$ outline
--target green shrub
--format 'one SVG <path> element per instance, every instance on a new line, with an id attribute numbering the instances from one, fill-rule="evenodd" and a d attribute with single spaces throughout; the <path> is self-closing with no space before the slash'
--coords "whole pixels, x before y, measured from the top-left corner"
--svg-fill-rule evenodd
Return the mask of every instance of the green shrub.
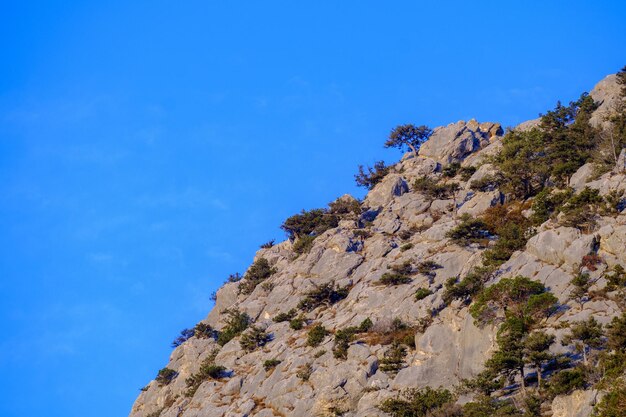
<path id="1" fill-rule="evenodd" d="M 335 284 L 333 282 L 324 284 L 313 290 L 308 292 L 303 299 L 299 302 L 298 307 L 300 310 L 311 311 L 320 306 L 323 305 L 329 306 L 338 302 L 347 297 L 350 287 L 335 287 Z"/>
<path id="2" fill-rule="evenodd" d="M 466 246 L 473 243 L 484 243 L 487 238 L 488 240 L 489 234 L 486 223 L 481 220 L 473 218 L 467 214 L 465 214 L 460 218 L 462 222 L 446 233 L 446 237 L 450 238 L 455 243 L 462 246 Z"/>
<path id="3" fill-rule="evenodd" d="M 470 188 L 474 191 L 478 191 L 483 192 L 492 191 L 496 189 L 503 183 L 504 179 L 501 174 L 496 174 L 492 175 L 486 175 L 480 179 L 474 181 L 470 184 Z"/>
<path id="4" fill-rule="evenodd" d="M 619 287 L 623 287 L 626 286 L 626 271 L 620 264 L 616 264 L 609 273 L 605 275 L 607 282 L 607 290 L 612 291 Z"/>
<path id="5" fill-rule="evenodd" d="M 275 243 L 275 240 L 273 239 L 265 243 L 264 243 L 259 247 L 263 249 L 268 249 L 273 247 Z"/>
<path id="6" fill-rule="evenodd" d="M 471 270 L 462 280 L 458 281 L 458 277 L 452 277 L 447 280 L 444 285 L 444 292 L 442 297 L 444 302 L 448 304 L 454 300 L 457 299 L 467 302 L 474 296 L 480 292 L 483 288 L 485 283 L 490 279 L 493 273 L 494 269 L 493 267 L 476 267 Z"/>
<path id="7" fill-rule="evenodd" d="M 209 379 L 217 380 L 226 376 L 226 368 L 215 364 L 214 361 L 218 351 L 214 350 L 201 364 L 199 371 L 186 379 L 187 390 L 184 394 L 188 397 L 192 397 L 203 382 Z"/>
<path id="8" fill-rule="evenodd" d="M 595 228 L 596 224 L 596 215 L 594 211 L 588 206 L 576 208 L 565 213 L 563 215 L 560 219 L 560 224 L 566 227 L 571 227 L 576 228 L 584 232 L 591 232 Z"/>
<path id="9" fill-rule="evenodd" d="M 282 322 L 290 321 L 295 318 L 297 314 L 297 310 L 295 309 L 291 309 L 287 312 L 282 312 L 276 315 L 273 319 L 273 321 L 277 323 Z"/>
<path id="10" fill-rule="evenodd" d="M 442 266 L 434 261 L 430 260 L 429 260 L 421 262 L 422 263 L 418 264 L 417 269 L 418 273 L 428 276 L 432 274 L 435 270 L 443 268 Z"/>
<path id="11" fill-rule="evenodd" d="M 588 295 L 589 288 L 591 287 L 591 283 L 589 274 L 585 273 L 578 273 L 570 282 L 573 288 L 570 294 L 569 298 L 578 302 L 582 305 Z"/>
<path id="12" fill-rule="evenodd" d="M 300 368 L 296 374 L 297 377 L 304 381 L 308 381 L 313 371 L 312 364 L 308 363 L 306 364 Z"/>
<path id="13" fill-rule="evenodd" d="M 574 209 L 590 205 L 599 205 L 604 201 L 598 190 L 586 187 L 578 193 L 571 196 L 565 203 L 562 208 L 562 211 L 566 213 Z"/>
<path id="14" fill-rule="evenodd" d="M 237 272 L 238 273 L 230 274 L 226 282 L 229 283 L 235 283 L 240 281 L 243 277 L 242 275 Z"/>
<path id="15" fill-rule="evenodd" d="M 480 323 L 488 323 L 493 321 L 500 310 L 506 310 L 507 318 L 517 318 L 524 321 L 526 325 L 538 319 L 547 317 L 555 311 L 557 300 L 555 296 L 549 292 L 541 282 L 532 280 L 526 277 L 519 275 L 513 278 L 503 278 L 497 283 L 482 290 L 478 295 L 470 308 L 471 315 Z"/>
<path id="16" fill-rule="evenodd" d="M 309 253 L 313 246 L 313 243 L 316 237 L 317 236 L 311 235 L 306 235 L 297 239 L 293 244 L 292 249 L 295 253 L 299 255 Z"/>
<path id="17" fill-rule="evenodd" d="M 358 186 L 362 186 L 370 190 L 384 178 L 389 172 L 391 168 L 385 165 L 384 161 L 379 161 L 375 163 L 373 168 L 367 166 L 366 171 L 361 164 L 358 168 L 359 172 L 355 176 L 355 180 Z"/>
<path id="18" fill-rule="evenodd" d="M 406 275 L 410 275 L 413 274 L 413 268 L 412 263 L 409 259 L 401 264 L 395 265 L 390 265 L 389 268 L 390 269 L 394 272 L 398 274 Z"/>
<path id="19" fill-rule="evenodd" d="M 393 417 L 425 417 L 431 415 L 431 413 L 453 402 L 454 397 L 450 391 L 440 388 L 435 390 L 429 387 L 421 389 L 411 388 L 405 390 L 398 396 L 394 398 L 388 398 L 379 405 L 379 409 Z"/>
<path id="20" fill-rule="evenodd" d="M 615 317 L 612 320 L 607 326 L 607 344 L 609 348 L 615 351 L 620 352 L 626 353 L 626 311 L 621 316 Z"/>
<path id="21" fill-rule="evenodd" d="M 598 190 L 585 187 L 581 192 L 573 195 L 565 202 L 561 208 L 563 215 L 560 220 L 561 224 L 568 227 L 575 227 L 584 231 L 590 231 L 595 225 L 596 214 L 605 200 L 600 196 Z"/>
<path id="22" fill-rule="evenodd" d="M 264 362 L 263 366 L 266 371 L 268 371 L 274 368 L 280 364 L 281 362 L 280 360 L 274 359 L 270 359 L 265 361 Z"/>
<path id="23" fill-rule="evenodd" d="M 360 215 L 362 211 L 361 204 L 357 199 L 349 198 L 340 198 L 330 203 L 329 204 L 329 212 L 334 215 L 342 217 L 349 217 L 354 218 Z"/>
<path id="24" fill-rule="evenodd" d="M 486 250 L 483 256 L 485 265 L 499 266 L 510 259 L 513 253 L 524 248 L 528 240 L 528 228 L 524 225 L 511 222 L 498 229 L 498 238 L 493 246 Z"/>
<path id="25" fill-rule="evenodd" d="M 558 103 L 555 109 L 543 115 L 539 127 L 526 131 L 515 130 L 507 133 L 502 142 L 504 147 L 494 159 L 494 163 L 503 174 L 505 180 L 503 184 L 504 191 L 516 198 L 525 199 L 534 195 L 541 191 L 550 179 L 559 186 L 565 186 L 570 176 L 589 159 L 591 151 L 596 143 L 597 130 L 589 124 L 590 115 L 597 106 L 589 95 L 583 94 L 580 99 L 566 107 Z"/>
<path id="26" fill-rule="evenodd" d="M 404 359 L 406 355 L 406 348 L 402 344 L 397 341 L 394 341 L 389 349 L 385 352 L 383 357 L 379 361 L 379 367 L 381 371 L 388 373 L 395 374 L 405 366 Z"/>
<path id="27" fill-rule="evenodd" d="M 473 166 L 469 166 L 465 167 L 461 167 L 459 170 L 459 173 L 463 181 L 468 181 L 475 172 L 476 172 L 477 168 Z"/>
<path id="28" fill-rule="evenodd" d="M 371 231 L 363 229 L 357 229 L 359 230 L 354 230 L 353 233 L 354 237 L 359 238 L 364 240 L 368 238 L 372 235 Z"/>
<path id="29" fill-rule="evenodd" d="M 183 329 L 180 333 L 180 335 L 172 342 L 171 346 L 174 348 L 179 346 L 190 338 L 194 336 L 194 329 Z"/>
<path id="30" fill-rule="evenodd" d="M 412 124 L 406 124 L 402 125 L 399 125 L 392 129 L 388 138 L 384 145 L 385 148 L 393 147 L 401 149 L 409 148 L 410 149 L 414 157 L 417 157 L 417 153 L 422 144 L 431 136 L 432 130 L 428 127 L 426 125 L 416 126 Z"/>
<path id="31" fill-rule="evenodd" d="M 404 252 L 413 248 L 414 247 L 413 243 L 409 243 L 402 245 L 400 248 L 401 251 Z"/>
<path id="32" fill-rule="evenodd" d="M 249 352 L 253 351 L 259 347 L 261 347 L 271 340 L 271 336 L 262 329 L 253 325 L 249 330 L 241 335 L 240 344 L 241 348 L 245 351 Z"/>
<path id="33" fill-rule="evenodd" d="M 524 415 L 515 405 L 511 400 L 501 400 L 490 397 L 486 395 L 480 395 L 478 398 L 471 402 L 466 403 L 463 407 L 463 417 L 523 417 Z M 530 417 L 531 413 L 527 416 Z"/>
<path id="34" fill-rule="evenodd" d="M 604 196 L 604 203 L 601 207 L 600 211 L 602 215 L 616 215 L 626 208 L 626 201 L 624 198 L 624 190 L 612 190 Z"/>
<path id="35" fill-rule="evenodd" d="M 493 369 L 488 368 L 478 373 L 474 378 L 462 380 L 462 388 L 468 391 L 478 393 L 483 397 L 490 398 L 491 393 L 503 387 L 505 382 L 505 378 L 503 378 Z M 471 415 L 481 416 L 481 414 L 473 414 Z M 477 405 L 471 407 L 479 407 L 478 403 Z"/>
<path id="36" fill-rule="evenodd" d="M 392 324 L 391 325 L 392 331 L 400 331 L 408 328 L 408 325 L 401 320 L 401 319 L 397 317 L 392 320 Z"/>
<path id="37" fill-rule="evenodd" d="M 327 351 L 323 349 L 322 349 L 318 351 L 314 354 L 314 358 L 316 359 L 324 355 Z"/>
<path id="38" fill-rule="evenodd" d="M 452 198 L 454 195 L 460 188 L 459 184 L 455 182 L 444 184 L 440 184 L 437 180 L 427 176 L 422 176 L 414 181 L 413 186 L 413 191 L 417 192 L 422 194 L 431 200 Z"/>
<path id="39" fill-rule="evenodd" d="M 260 258 L 252 264 L 244 276 L 244 281 L 239 286 L 239 292 L 243 294 L 249 294 L 253 292 L 257 285 L 258 285 L 276 272 L 276 269 L 271 267 L 268 260 L 265 258 Z"/>
<path id="40" fill-rule="evenodd" d="M 325 338 L 329 333 L 322 325 L 318 324 L 310 329 L 307 335 L 307 345 L 313 347 L 318 347 Z"/>
<path id="41" fill-rule="evenodd" d="M 211 338 L 215 338 L 216 336 L 216 331 L 209 325 L 202 322 L 198 322 L 194 328 L 194 336 L 201 339 Z"/>
<path id="42" fill-rule="evenodd" d="M 611 384 L 614 380 L 623 376 L 626 371 L 626 352 L 622 351 L 605 352 L 605 351 L 600 353 L 600 369 L 602 369 L 604 374 L 603 377 L 602 385 Z"/>
<path id="43" fill-rule="evenodd" d="M 393 286 L 411 283 L 412 279 L 408 276 L 396 273 L 384 273 L 379 280 L 374 283 L 377 285 Z"/>
<path id="44" fill-rule="evenodd" d="M 533 224 L 538 225 L 543 223 L 549 219 L 553 214 L 559 211 L 562 206 L 572 195 L 572 190 L 570 189 L 564 191 L 554 192 L 552 188 L 546 187 L 533 198 L 532 209 L 533 213 L 531 217 Z"/>
<path id="45" fill-rule="evenodd" d="M 297 330 L 301 330 L 306 323 L 306 321 L 305 317 L 301 316 L 291 319 L 290 322 L 290 328 L 297 331 Z"/>
<path id="46" fill-rule="evenodd" d="M 432 294 L 432 293 L 429 289 L 425 288 L 420 288 L 416 291 L 415 296 L 416 301 L 419 301 L 423 299 Z"/>
<path id="47" fill-rule="evenodd" d="M 551 377 L 548 384 L 549 393 L 553 396 L 568 394 L 577 389 L 585 388 L 585 375 L 583 370 L 579 368 L 568 370 L 563 370 L 558 372 Z"/>
<path id="48" fill-rule="evenodd" d="M 361 337 L 365 342 L 371 345 L 392 345 L 394 342 L 406 345 L 411 348 L 415 348 L 414 338 L 416 330 L 415 328 L 404 323 L 399 318 L 395 318 L 391 323 L 390 328 L 383 328 L 378 325 L 373 327 L 365 334 Z"/>
<path id="49" fill-rule="evenodd" d="M 373 326 L 373 323 L 369 317 L 362 321 L 358 327 L 358 332 L 362 332 L 361 333 L 369 331 Z"/>
<path id="50" fill-rule="evenodd" d="M 334 345 L 332 350 L 333 352 L 333 356 L 338 359 L 347 359 L 347 352 L 349 345 L 354 339 L 358 329 L 354 327 L 350 327 L 346 329 L 338 330 L 335 334 Z"/>
<path id="51" fill-rule="evenodd" d="M 427 329 L 433 322 L 433 316 L 431 311 L 430 313 L 423 317 L 419 318 L 415 327 L 416 332 L 423 334 Z M 412 344 L 406 344 L 410 347 L 415 348 L 415 341 L 414 336 L 407 335 L 404 340 L 408 342 L 412 342 Z"/>
<path id="52" fill-rule="evenodd" d="M 355 335 L 359 333 L 364 333 L 370 330 L 373 326 L 371 319 L 367 318 L 361 322 L 361 324 L 357 327 L 352 326 L 345 329 L 338 330 L 335 334 L 334 345 L 332 350 L 333 352 L 333 356 L 338 359 L 347 359 L 347 352 L 350 343 L 355 339 Z"/>
<path id="53" fill-rule="evenodd" d="M 249 325 L 251 321 L 250 317 L 246 313 L 242 313 L 236 309 L 228 309 L 222 312 L 222 313 L 226 315 L 224 328 L 218 333 L 217 343 L 221 346 L 223 346 L 235 337 L 242 333 Z"/>
<path id="54" fill-rule="evenodd" d="M 290 239 L 294 240 L 306 236 L 317 236 L 332 228 L 337 227 L 339 220 L 338 216 L 330 213 L 325 209 L 314 209 L 307 211 L 304 210 L 299 214 L 294 215 L 285 220 L 281 227 L 287 234 Z"/>
<path id="55" fill-rule="evenodd" d="M 443 168 L 442 171 L 443 176 L 447 178 L 452 178 L 456 176 L 461 167 L 460 163 L 458 162 L 453 162 Z"/>
<path id="56" fill-rule="evenodd" d="M 626 382 L 622 379 L 620 379 L 609 389 L 596 406 L 594 415 L 597 417 L 621 417 L 626 416 Z"/>
<path id="57" fill-rule="evenodd" d="M 167 367 L 160 370 L 159 371 L 155 379 L 159 386 L 162 386 L 167 385 L 173 381 L 178 375 L 178 372 L 177 372 Z"/>

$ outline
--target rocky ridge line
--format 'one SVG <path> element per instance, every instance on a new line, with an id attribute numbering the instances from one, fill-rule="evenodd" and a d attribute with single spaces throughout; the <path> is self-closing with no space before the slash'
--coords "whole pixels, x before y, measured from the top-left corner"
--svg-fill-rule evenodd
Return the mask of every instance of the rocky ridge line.
<path id="1" fill-rule="evenodd" d="M 218 290 L 215 306 L 203 323 L 219 331 L 225 327 L 225 310 L 236 308 L 247 315 L 272 338 L 251 353 L 242 349 L 239 336 L 221 346 L 211 337 L 191 337 L 173 351 L 167 367 L 177 374 L 167 384 L 150 381 L 133 406 L 130 417 L 297 416 L 337 415 L 360 417 L 387 416 L 376 406 L 406 387 L 455 387 L 462 379 L 476 377 L 495 348 L 495 326 L 476 327 L 466 305 L 456 300 L 446 307 L 442 297 L 447 279 L 465 275 L 480 263 L 485 248 L 478 245 L 461 246 L 452 242 L 447 233 L 461 223 L 462 214 L 478 217 L 488 209 L 505 202 L 505 195 L 498 189 L 474 191 L 470 185 L 496 172 L 487 157 L 500 151 L 504 132 L 498 123 L 480 123 L 470 119 L 434 129 L 433 135 L 421 148 L 417 157 L 408 154 L 368 193 L 362 204 L 367 210 L 357 218 L 346 217 L 316 238 L 310 251 L 295 258 L 290 239 L 257 252 L 254 261 L 266 259 L 276 271 L 248 294 L 240 294 L 241 281 L 228 283 Z M 626 211 L 614 216 L 602 216 L 594 233 L 586 234 L 575 228 L 556 225 L 549 221 L 540 226 L 524 248 L 499 267 L 498 279 L 522 275 L 544 283 L 567 309 L 549 319 L 548 326 L 558 339 L 551 349 L 557 354 L 571 349 L 558 343 L 566 333 L 560 324 L 593 317 L 604 325 L 622 311 L 615 301 L 603 299 L 580 304 L 570 300 L 571 282 L 584 256 L 593 251 L 604 260 L 591 274 L 595 288 L 602 288 L 604 272 L 615 265 L 626 265 Z M 333 333 L 368 320 L 384 332 L 393 327 L 393 318 L 412 325 L 432 321 L 414 334 L 415 347 L 405 358 L 406 366 L 394 374 L 381 371 L 381 360 L 390 347 L 373 341 L 365 343 L 358 339 L 349 342 L 345 359 L 333 357 L 334 337 L 326 336 L 317 348 L 307 345 L 307 329 L 318 323 Z M 326 284 L 338 288 L 350 288 L 346 297 L 338 302 L 303 312 L 310 327 L 294 331 L 288 322 L 274 322 L 276 315 L 296 309 L 303 297 Z M 448 198 L 434 199 L 412 189 L 416 179 L 426 176 L 446 182 L 441 169 L 454 162 L 476 170 L 466 179 L 454 178 L 461 188 Z M 571 177 L 571 186 L 580 191 L 586 186 L 598 190 L 603 197 L 616 190 L 626 190 L 624 151 L 616 168 L 595 179 L 590 165 L 584 165 Z M 596 391 L 584 390 L 554 399 L 551 412 L 554 417 L 589 416 Z M 385 272 L 408 261 L 415 265 L 430 262 L 438 267 L 432 272 L 412 272 L 409 284 L 392 286 L 378 285 Z M 590 96 L 603 102 L 591 122 L 603 123 L 601 115 L 617 100 L 619 87 L 611 75 L 597 85 Z M 214 363 L 224 367 L 227 377 L 203 381 L 189 397 L 187 379 L 201 371 L 202 362 L 212 354 Z M 415 293 L 426 288 L 430 293 L 416 301 Z M 272 359 L 280 362 L 266 370 L 264 362 Z M 519 126 L 523 130 L 537 124 L 532 120 Z M 343 201 L 353 201 L 351 196 L 343 196 Z"/>

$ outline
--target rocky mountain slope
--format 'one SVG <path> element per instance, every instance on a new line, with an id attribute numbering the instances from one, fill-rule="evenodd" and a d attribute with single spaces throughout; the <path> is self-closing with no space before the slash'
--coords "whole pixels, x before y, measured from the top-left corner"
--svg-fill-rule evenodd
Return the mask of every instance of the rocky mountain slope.
<path id="1" fill-rule="evenodd" d="M 234 275 L 217 293 L 215 306 L 204 321 L 181 336 L 165 368 L 142 391 L 131 410 L 130 417 L 289 416 L 329 416 L 498 415 L 549 415 L 561 417 L 588 416 L 613 383 L 589 369 L 601 369 L 602 356 L 618 350 L 605 333 L 582 347 L 572 340 L 573 324 L 593 318 L 604 328 L 624 311 L 625 304 L 619 266 L 626 266 L 626 214 L 621 193 L 626 190 L 626 151 L 601 170 L 591 157 L 579 162 L 563 187 L 546 178 L 541 192 L 516 198 L 509 178 L 499 175 L 508 168 L 501 155 L 508 137 L 499 124 L 472 120 L 436 128 L 415 157 L 411 152 L 386 171 L 361 202 L 344 195 L 326 210 L 293 218 L 294 224 L 285 226 L 291 238 L 277 244 L 267 244 L 255 254 L 254 264 L 243 279 Z M 504 350 L 504 326 L 517 302 L 512 298 L 498 311 L 498 299 L 488 300 L 496 319 L 480 320 L 471 307 L 488 299 L 484 289 L 518 275 L 537 281 L 558 299 L 547 315 L 532 320 L 522 338 L 540 330 L 553 337 L 538 366 L 546 385 L 537 386 L 535 368 L 531 362 L 521 366 L 526 378 L 523 385 L 518 373 L 498 368 L 503 382 L 495 389 L 474 389 L 466 382 L 481 375 L 488 360 Z M 598 103 L 587 114 L 598 141 L 614 130 L 609 118 L 624 99 L 615 74 L 602 80 L 589 95 Z M 446 407 L 426 407 L 421 415 L 414 406 L 419 392 L 402 390 L 428 387 L 450 389 Z M 471 409 L 485 392 L 514 409 L 509 413 Z M 560 388 L 563 377 L 584 368 L 584 381 Z M 520 134 L 542 128 L 540 119 L 524 123 L 514 130 Z M 523 232 L 510 239 L 504 231 L 513 222 L 524 224 Z M 536 221 L 544 200 L 553 202 L 547 217 Z M 573 216 L 574 205 L 594 211 L 591 215 Z M 537 406 L 529 406 L 529 397 L 536 398 Z M 560 192 L 569 193 L 555 204 Z"/>

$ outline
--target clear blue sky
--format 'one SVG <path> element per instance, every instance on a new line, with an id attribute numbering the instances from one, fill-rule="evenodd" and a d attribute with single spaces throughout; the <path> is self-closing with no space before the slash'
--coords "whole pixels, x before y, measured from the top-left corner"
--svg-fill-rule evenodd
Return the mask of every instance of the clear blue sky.
<path id="1" fill-rule="evenodd" d="M 453 2 L 295 1 L 4 1 L 0 2 L 0 377 L 0 416 L 45 417 L 125 416 L 138 392 L 168 360 L 171 341 L 181 329 L 202 320 L 211 308 L 210 295 L 230 273 L 245 270 L 259 244 L 273 238 L 281 240 L 280 221 L 301 209 L 321 206 L 346 192 L 362 196 L 352 180 L 358 164 L 398 158 L 399 153 L 381 148 L 390 128 L 405 122 L 435 126 L 473 117 L 514 125 L 552 107 L 558 98 L 567 102 L 626 64 L 626 4 L 622 1 Z"/>

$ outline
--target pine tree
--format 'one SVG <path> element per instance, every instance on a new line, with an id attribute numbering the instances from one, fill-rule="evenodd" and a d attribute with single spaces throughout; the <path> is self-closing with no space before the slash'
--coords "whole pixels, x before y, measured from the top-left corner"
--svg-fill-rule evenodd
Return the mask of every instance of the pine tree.
<path id="1" fill-rule="evenodd" d="M 407 124 L 403 125 L 399 125 L 391 131 L 388 140 L 384 143 L 385 148 L 394 147 L 402 149 L 406 146 L 410 149 L 414 156 L 417 156 L 417 153 L 420 147 L 432 134 L 432 130 L 426 126 L 422 125 L 417 127 L 412 124 Z"/>

